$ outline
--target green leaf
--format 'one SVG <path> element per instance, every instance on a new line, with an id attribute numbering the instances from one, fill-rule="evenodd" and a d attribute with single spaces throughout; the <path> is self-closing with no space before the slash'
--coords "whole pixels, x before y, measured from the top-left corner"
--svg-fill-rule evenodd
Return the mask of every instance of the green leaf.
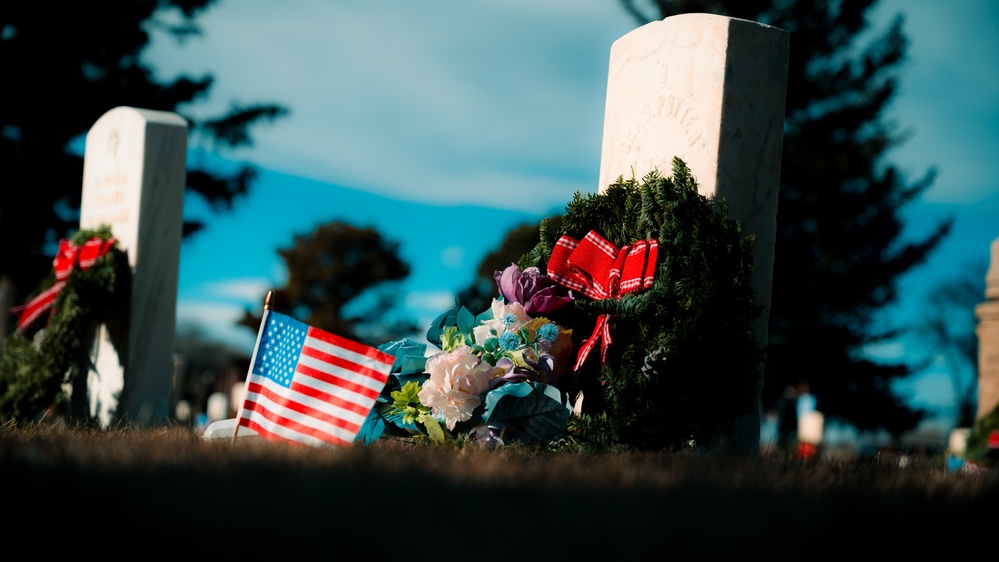
<path id="1" fill-rule="evenodd" d="M 505 383 L 486 394 L 483 416 L 483 422 L 492 425 L 506 426 L 512 429 L 519 440 L 525 443 L 546 442 L 554 439 L 564 433 L 571 413 L 571 406 L 563 399 L 561 391 L 551 385 L 535 382 Z"/>
<path id="2" fill-rule="evenodd" d="M 410 338 L 405 338 L 393 341 L 382 344 L 378 346 L 379 350 L 395 356 L 395 361 L 390 372 L 404 375 L 423 372 L 426 360 L 425 353 L 427 347 L 425 343 L 419 342 Z"/>
<path id="3" fill-rule="evenodd" d="M 459 332 L 467 336 L 470 341 L 473 341 L 472 334 L 475 319 L 471 312 L 466 307 L 461 307 L 458 313 L 457 320 L 457 325 Z"/>
<path id="4" fill-rule="evenodd" d="M 444 329 L 441 336 L 441 347 L 444 352 L 449 352 L 465 345 L 468 338 L 461 334 L 457 327 L 453 326 L 449 326 Z"/>
<path id="5" fill-rule="evenodd" d="M 372 408 L 356 436 L 354 441 L 363 443 L 364 445 L 368 445 L 374 442 L 381 437 L 386 425 L 384 420 L 379 412 L 374 408 Z"/>
<path id="6" fill-rule="evenodd" d="M 392 407 L 384 418 L 399 427 L 411 431 L 418 430 L 415 424 L 423 414 L 429 413 L 429 408 L 419 401 L 418 394 L 421 388 L 421 383 L 410 381 L 403 385 L 399 390 L 390 393 L 394 401 Z"/>
<path id="7" fill-rule="evenodd" d="M 443 443 L 446 439 L 445 434 L 439 423 L 431 414 L 428 413 L 423 415 L 418 420 L 423 423 L 427 430 L 427 434 L 432 441 L 436 443 Z"/>
<path id="8" fill-rule="evenodd" d="M 474 318 L 475 325 L 479 325 L 483 323 L 488 320 L 492 320 L 493 316 L 491 306 Z"/>
<path id="9" fill-rule="evenodd" d="M 492 353 L 496 351 L 499 347 L 499 342 L 498 338 L 494 337 L 488 337 L 483 343 L 483 347 L 486 352 Z"/>
<path id="10" fill-rule="evenodd" d="M 440 346 L 442 341 L 443 332 L 447 326 L 455 326 L 457 322 L 457 310 L 451 309 L 439 315 L 432 323 L 426 335 L 426 339 L 436 345 Z"/>

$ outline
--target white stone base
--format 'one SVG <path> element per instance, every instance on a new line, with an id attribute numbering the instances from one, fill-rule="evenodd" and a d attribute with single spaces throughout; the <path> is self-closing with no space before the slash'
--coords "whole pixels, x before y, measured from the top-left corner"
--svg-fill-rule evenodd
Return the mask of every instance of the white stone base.
<path id="1" fill-rule="evenodd" d="M 222 438 L 227 439 L 232 439 L 234 428 L 238 428 L 236 439 L 241 441 L 248 440 L 264 440 L 257 433 L 247 427 L 237 426 L 237 420 L 233 418 L 231 419 L 224 419 L 213 422 L 206 429 L 203 437 L 207 440 Z"/>

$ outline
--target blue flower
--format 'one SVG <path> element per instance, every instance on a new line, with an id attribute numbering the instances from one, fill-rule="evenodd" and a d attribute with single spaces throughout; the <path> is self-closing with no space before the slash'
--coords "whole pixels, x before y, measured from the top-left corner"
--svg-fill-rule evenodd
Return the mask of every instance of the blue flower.
<path id="1" fill-rule="evenodd" d="M 515 314 L 511 313 L 506 313 L 502 319 L 502 321 L 505 327 L 509 327 L 517 322 L 517 318 Z"/>
<path id="2" fill-rule="evenodd" d="M 558 326 L 552 323 L 547 323 L 538 329 L 537 334 L 537 339 L 552 342 L 556 341 L 559 335 L 559 331 Z"/>
<path id="3" fill-rule="evenodd" d="M 520 346 L 520 340 L 516 333 L 512 332 L 504 332 L 499 338 L 499 345 L 502 350 L 507 351 L 512 351 L 516 349 Z"/>

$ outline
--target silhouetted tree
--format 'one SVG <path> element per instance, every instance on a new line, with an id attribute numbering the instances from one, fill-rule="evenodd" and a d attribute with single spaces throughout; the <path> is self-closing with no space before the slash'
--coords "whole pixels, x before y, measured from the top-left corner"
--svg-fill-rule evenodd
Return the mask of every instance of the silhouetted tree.
<path id="1" fill-rule="evenodd" d="M 279 255 L 285 262 L 289 279 L 283 288 L 272 290 L 272 309 L 288 314 L 312 326 L 352 339 L 375 345 L 403 337 L 416 335 L 420 328 L 413 321 L 402 317 L 398 305 L 400 301 L 397 283 L 409 276 L 410 268 L 398 255 L 398 243 L 386 240 L 374 228 L 361 228 L 337 221 L 318 226 L 312 233 L 295 236 L 293 247 L 278 249 Z M 261 318 L 247 310 L 238 324 L 257 331 Z"/>
<path id="2" fill-rule="evenodd" d="M 886 159 L 886 151 L 904 141 L 906 136 L 883 117 L 897 90 L 899 69 L 905 58 L 907 45 L 901 14 L 885 29 L 868 35 L 870 12 L 877 0 L 812 1 L 796 0 L 656 0 L 649 2 L 620 1 L 640 24 L 687 12 L 717 13 L 768 24 L 790 32 L 790 54 L 784 142 L 768 345 L 763 401 L 771 406 L 785 387 L 805 378 L 827 418 L 846 419 L 862 431 L 883 428 L 895 435 L 914 427 L 926 413 L 904 403 L 892 388 L 893 382 L 914 374 L 909 364 L 870 361 L 863 352 L 866 345 L 896 336 L 900 328 L 876 329 L 872 320 L 879 311 L 896 300 L 899 277 L 924 261 L 951 230 L 952 219 L 941 221 L 925 239 L 907 243 L 899 238 L 903 227 L 899 212 L 932 184 L 936 172 L 932 169 L 912 183 Z"/>
<path id="3" fill-rule="evenodd" d="M 972 427 L 977 413 L 977 380 L 979 353 L 979 344 L 976 332 L 977 322 L 974 307 L 985 300 L 985 277 L 988 266 L 987 259 L 968 265 L 951 277 L 936 284 L 927 294 L 921 334 L 928 343 L 927 349 L 943 358 L 950 378 L 955 398 L 955 423 L 957 427 Z"/>
<path id="4" fill-rule="evenodd" d="M 142 56 L 155 29 L 163 31 L 180 41 L 201 33 L 195 19 L 217 0 L 111 0 L 99 3 L 7 2 L 0 14 L 0 72 L 4 76 L 3 101 L 0 105 L 0 168 L 3 178 L 0 196 L 0 298 L 0 339 L 7 331 L 9 306 L 24 301 L 48 272 L 59 239 L 78 229 L 82 184 L 83 158 L 71 150 L 72 143 L 82 138 L 100 116 L 118 106 L 177 112 L 188 121 L 192 144 L 212 150 L 251 145 L 250 127 L 283 116 L 288 110 L 277 104 L 233 105 L 225 114 L 196 118 L 180 109 L 208 97 L 214 78 L 209 73 L 198 77 L 184 75 L 169 81 L 160 81 Z M 244 164 L 229 172 L 191 166 L 187 175 L 187 193 L 204 197 L 216 211 L 231 209 L 236 198 L 247 193 L 256 174 L 254 167 Z M 184 224 L 185 237 L 204 227 L 204 223 L 191 221 Z"/>

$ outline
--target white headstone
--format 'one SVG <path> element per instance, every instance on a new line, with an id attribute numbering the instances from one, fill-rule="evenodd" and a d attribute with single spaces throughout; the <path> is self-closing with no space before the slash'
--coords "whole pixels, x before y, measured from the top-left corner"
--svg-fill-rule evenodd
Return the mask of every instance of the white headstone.
<path id="1" fill-rule="evenodd" d="M 117 421 L 158 424 L 168 420 L 171 394 L 177 287 L 186 168 L 187 122 L 177 114 L 127 107 L 118 107 L 106 112 L 94 125 L 86 137 L 80 229 L 91 229 L 107 223 L 127 255 L 133 272 L 132 296 L 127 347 L 127 364 L 123 364 L 104 326 L 100 328 L 93 353 L 94 365 L 88 377 L 89 414 L 106 426 Z"/>
<path id="2" fill-rule="evenodd" d="M 207 411 L 209 423 L 230 417 L 229 404 L 229 399 L 223 392 L 214 392 L 207 398 Z"/>
<path id="3" fill-rule="evenodd" d="M 986 273 L 985 301 L 976 306 L 975 313 L 978 320 L 976 330 L 979 346 L 978 369 L 978 404 L 976 420 L 986 417 L 999 406 L 999 237 L 991 243 L 990 265 Z"/>
<path id="4" fill-rule="evenodd" d="M 710 14 L 682 14 L 644 25 L 618 39 L 611 47 L 599 182 L 601 192 L 620 177 L 639 180 L 655 168 L 668 177 L 675 156 L 687 163 L 704 196 L 727 199 L 730 217 L 740 222 L 744 235 L 755 235 L 755 266 L 752 282 L 757 302 L 764 310 L 753 326 L 760 346 L 766 347 L 771 292 L 783 134 L 790 35 L 784 30 L 751 21 Z M 757 388 L 756 411 L 738 422 L 740 428 L 732 437 L 738 450 L 759 448 L 761 379 Z"/>

